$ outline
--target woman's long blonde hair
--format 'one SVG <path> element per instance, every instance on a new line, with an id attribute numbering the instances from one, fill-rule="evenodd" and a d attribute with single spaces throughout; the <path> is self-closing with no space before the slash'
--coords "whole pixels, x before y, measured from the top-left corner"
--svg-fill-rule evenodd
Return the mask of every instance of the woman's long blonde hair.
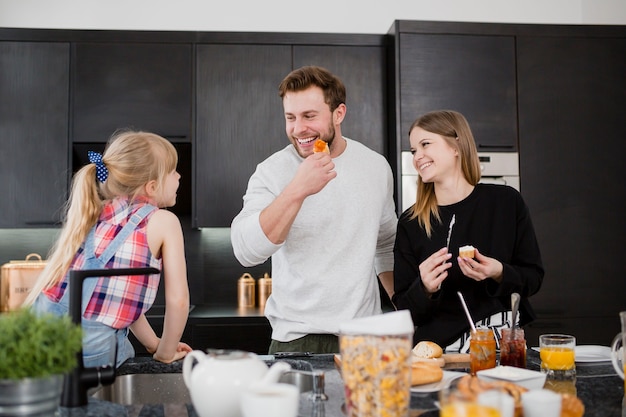
<path id="1" fill-rule="evenodd" d="M 158 189 L 163 187 L 167 175 L 177 168 L 178 157 L 175 148 L 169 141 L 155 134 L 147 132 L 123 130 L 115 133 L 107 143 L 102 159 L 108 171 L 108 176 L 105 182 L 99 182 L 96 178 L 96 164 L 90 163 L 81 168 L 74 176 L 69 198 L 65 206 L 65 220 L 58 238 L 50 250 L 46 267 L 42 272 L 36 284 L 25 301 L 24 306 L 31 305 L 41 291 L 52 286 L 61 280 L 67 272 L 78 250 L 99 217 L 105 201 L 121 196 L 126 196 L 131 200 L 144 194 L 145 186 L 149 181 L 156 181 Z"/>
<path id="2" fill-rule="evenodd" d="M 469 125 L 465 117 L 459 112 L 448 110 L 439 110 L 424 114 L 416 120 L 411 126 L 409 133 L 415 128 L 419 127 L 428 132 L 441 135 L 452 148 L 456 149 L 460 159 L 462 174 L 471 185 L 475 185 L 480 181 L 481 175 L 480 165 L 475 141 Z M 416 203 L 411 207 L 409 214 L 411 219 L 417 218 L 420 225 L 425 229 L 427 236 L 431 236 L 432 230 L 431 217 L 441 222 L 439 210 L 434 187 L 434 183 L 424 183 L 418 175 Z"/>

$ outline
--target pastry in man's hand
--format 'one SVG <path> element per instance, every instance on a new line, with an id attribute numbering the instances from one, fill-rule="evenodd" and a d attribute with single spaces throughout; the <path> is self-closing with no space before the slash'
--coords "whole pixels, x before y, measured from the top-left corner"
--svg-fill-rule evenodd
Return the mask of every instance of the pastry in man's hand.
<path id="1" fill-rule="evenodd" d="M 330 149 L 329 151 L 328 143 L 320 139 L 317 139 L 314 143 L 314 148 L 313 146 L 314 153 L 325 152 L 329 154 L 330 154 Z"/>

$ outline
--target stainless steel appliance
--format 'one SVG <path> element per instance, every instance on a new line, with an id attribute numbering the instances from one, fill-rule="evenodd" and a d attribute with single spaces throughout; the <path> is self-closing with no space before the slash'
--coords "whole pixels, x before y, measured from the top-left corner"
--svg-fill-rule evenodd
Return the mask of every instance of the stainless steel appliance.
<path id="1" fill-rule="evenodd" d="M 520 191 L 519 162 L 519 156 L 517 152 L 496 152 L 492 153 L 479 153 L 479 158 L 482 172 L 481 177 L 481 183 L 492 183 L 508 185 Z M 402 187 L 401 192 L 402 212 L 414 204 L 416 198 L 417 188 L 417 180 L 418 174 L 413 165 L 413 155 L 408 151 L 402 151 Z"/>

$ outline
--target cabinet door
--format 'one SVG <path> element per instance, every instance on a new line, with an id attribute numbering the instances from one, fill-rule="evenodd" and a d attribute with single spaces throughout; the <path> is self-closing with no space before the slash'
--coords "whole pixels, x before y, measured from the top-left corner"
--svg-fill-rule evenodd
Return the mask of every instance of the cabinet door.
<path id="1" fill-rule="evenodd" d="M 132 128 L 150 131 L 175 141 L 191 141 L 192 46 L 187 44 L 109 43 L 77 43 L 74 47 L 72 138 L 74 142 L 106 142 L 114 131 L 121 128 Z"/>
<path id="2" fill-rule="evenodd" d="M 383 155 L 387 155 L 387 136 L 385 98 L 386 70 L 385 51 L 383 47 L 373 46 L 303 46 L 299 45 L 294 47 L 294 69 L 306 65 L 315 65 L 324 67 L 340 78 L 346 86 L 347 115 L 342 124 L 342 134 L 363 144 Z"/>
<path id="3" fill-rule="evenodd" d="M 291 47 L 286 45 L 197 45 L 196 84 L 195 198 L 193 227 L 229 227 L 232 220 L 242 207 L 242 198 L 246 190 L 248 180 L 258 164 L 270 155 L 289 144 L 286 135 L 282 103 L 278 94 L 278 86 L 291 69 Z"/>
<path id="4" fill-rule="evenodd" d="M 196 320 L 192 326 L 192 346 L 196 349 L 204 350 L 209 349 L 214 349 L 241 350 L 261 354 L 267 354 L 271 340 L 271 327 L 267 319 L 262 318 L 248 320 L 242 319 L 224 319 L 212 321 L 204 321 Z"/>
<path id="5" fill-rule="evenodd" d="M 65 199 L 68 186 L 68 138 L 69 44 L 36 42 L 0 42 L 0 196 L 0 227 L 39 227 L 53 225 L 59 221 L 60 209 Z"/>
<path id="6" fill-rule="evenodd" d="M 524 195 L 532 213 L 546 271 L 544 283 L 540 292 L 531 299 L 541 319 L 553 320 L 576 317 L 606 318 L 604 327 L 579 327 L 577 336 L 597 335 L 602 332 L 604 337 L 595 339 L 595 343 L 608 344 L 619 329 L 618 311 L 626 310 L 626 282 L 623 278 L 626 270 L 621 260 L 622 249 L 626 244 L 626 193 L 624 183 L 624 156 L 626 149 L 624 130 L 624 115 L 626 111 L 626 38 L 607 38 L 521 37 L 517 44 L 518 63 L 521 183 Z"/>
<path id="7" fill-rule="evenodd" d="M 399 89 L 400 117 L 398 130 L 399 150 L 409 150 L 409 128 L 416 118 L 429 111 L 446 109 L 460 111 L 468 120 L 480 151 L 517 151 L 517 123 L 515 57 L 515 45 L 513 36 L 486 36 L 401 33 L 399 39 Z"/>

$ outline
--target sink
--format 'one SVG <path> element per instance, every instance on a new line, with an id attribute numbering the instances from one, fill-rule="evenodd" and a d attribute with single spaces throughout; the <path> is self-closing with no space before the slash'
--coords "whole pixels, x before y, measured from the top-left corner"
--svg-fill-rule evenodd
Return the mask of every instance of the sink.
<path id="1" fill-rule="evenodd" d="M 288 371 L 279 377 L 279 382 L 284 383 L 292 384 L 299 388 L 300 393 L 308 392 L 313 390 L 314 384 L 314 380 L 312 372 L 302 371 Z"/>
<path id="2" fill-rule="evenodd" d="M 117 376 L 115 382 L 111 385 L 98 388 L 92 395 L 92 397 L 98 399 L 124 405 L 141 404 L 186 404 L 191 403 L 188 389 L 184 382 L 182 373 L 158 373 L 154 374 L 132 374 Z"/>
<path id="3" fill-rule="evenodd" d="M 191 404 L 189 391 L 184 382 L 182 373 L 138 373 L 117 376 L 113 384 L 108 386 L 99 387 L 89 393 L 93 398 L 123 405 L 144 404 Z M 297 386 L 301 393 L 312 391 L 314 381 L 311 363 L 299 360 L 284 360 L 292 365 L 292 370 L 281 375 L 279 382 L 287 383 Z M 271 366 L 274 361 L 269 361 L 267 366 Z"/>

